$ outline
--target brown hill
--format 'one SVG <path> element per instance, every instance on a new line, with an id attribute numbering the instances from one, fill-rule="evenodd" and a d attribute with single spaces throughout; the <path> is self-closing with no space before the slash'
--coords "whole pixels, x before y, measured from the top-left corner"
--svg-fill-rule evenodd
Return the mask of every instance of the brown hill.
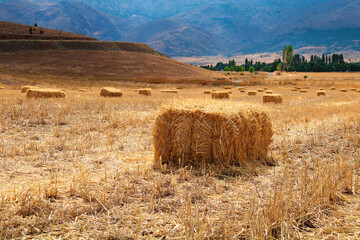
<path id="1" fill-rule="evenodd" d="M 20 39 L 39 40 L 72 40 L 91 41 L 95 41 L 98 39 L 77 34 L 66 32 L 51 29 L 20 24 L 2 21 L 0 21 L 0 40 Z"/>

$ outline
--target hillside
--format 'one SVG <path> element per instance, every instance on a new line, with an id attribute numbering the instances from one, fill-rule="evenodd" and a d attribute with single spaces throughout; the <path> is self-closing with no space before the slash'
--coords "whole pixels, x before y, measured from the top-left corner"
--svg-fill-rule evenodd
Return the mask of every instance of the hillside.
<path id="1" fill-rule="evenodd" d="M 46 28 L 15 23 L 0 21 L 0 40 L 26 39 L 31 40 L 69 40 L 88 41 L 90 40 L 95 41 L 97 40 L 94 38 L 81 35 L 68 32 L 65 32 Z"/>

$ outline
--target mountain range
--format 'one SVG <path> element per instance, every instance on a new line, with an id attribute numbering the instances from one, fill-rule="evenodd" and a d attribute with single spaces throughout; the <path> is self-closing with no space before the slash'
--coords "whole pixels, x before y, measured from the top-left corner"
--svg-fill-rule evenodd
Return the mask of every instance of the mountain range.
<path id="1" fill-rule="evenodd" d="M 145 0 L 141 1 L 119 0 L 70 0 L 66 1 L 52 0 L 0 0 L 0 20 L 28 24 L 36 23 L 40 26 L 87 35 L 103 40 L 142 42 L 171 57 L 191 56 L 226 55 L 230 56 L 240 53 L 252 53 L 278 51 L 282 49 L 284 45 L 293 44 L 295 48 L 299 48 L 311 46 L 318 47 L 326 47 L 328 52 L 346 50 L 360 50 L 360 0 L 250 0 Z"/>

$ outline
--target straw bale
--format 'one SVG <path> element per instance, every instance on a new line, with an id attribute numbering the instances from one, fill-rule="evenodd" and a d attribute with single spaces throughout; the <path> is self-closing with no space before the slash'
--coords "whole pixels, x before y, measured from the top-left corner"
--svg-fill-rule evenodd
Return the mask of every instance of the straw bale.
<path id="1" fill-rule="evenodd" d="M 65 92 L 58 89 L 44 89 L 36 88 L 38 89 L 33 88 L 29 88 L 26 93 L 26 96 L 29 98 L 65 98 L 66 95 Z"/>
<path id="2" fill-rule="evenodd" d="M 1 90 L 5 88 L 0 86 L 0 90 Z"/>
<path id="3" fill-rule="evenodd" d="M 340 92 L 348 92 L 348 90 L 346 89 L 341 89 Z"/>
<path id="4" fill-rule="evenodd" d="M 21 88 L 21 92 L 24 93 L 26 93 L 28 89 L 32 88 L 33 89 L 39 89 L 39 87 L 35 86 L 22 86 Z"/>
<path id="5" fill-rule="evenodd" d="M 218 91 L 216 92 L 212 92 L 212 98 L 215 99 L 227 99 L 231 96 L 230 95 L 228 91 Z"/>
<path id="6" fill-rule="evenodd" d="M 105 97 L 122 97 L 123 93 L 122 91 L 113 87 L 103 87 L 100 91 L 100 96 Z"/>
<path id="7" fill-rule="evenodd" d="M 265 93 L 268 94 L 273 94 L 273 91 L 271 90 L 266 90 Z"/>
<path id="8" fill-rule="evenodd" d="M 318 90 L 317 92 L 317 96 L 326 96 L 326 91 L 324 90 Z"/>
<path id="9" fill-rule="evenodd" d="M 279 94 L 264 94 L 263 97 L 263 103 L 268 103 L 272 102 L 278 104 L 278 103 L 282 103 L 283 101 L 283 95 Z"/>
<path id="10" fill-rule="evenodd" d="M 242 91 L 240 90 L 247 90 L 243 87 L 239 87 L 238 90 Z"/>
<path id="11" fill-rule="evenodd" d="M 318 91 L 324 91 L 326 89 L 320 88 L 319 87 Z"/>
<path id="12" fill-rule="evenodd" d="M 179 92 L 175 89 L 164 89 L 159 91 L 162 93 L 177 93 Z"/>
<path id="13" fill-rule="evenodd" d="M 298 89 L 296 88 L 292 88 L 291 91 L 298 91 Z"/>
<path id="14" fill-rule="evenodd" d="M 162 112 L 157 116 L 153 131 L 154 153 L 154 159 L 155 167 L 162 169 L 165 164 L 170 168 L 177 168 L 187 166 L 191 166 L 195 169 L 199 169 L 227 173 L 232 171 L 236 167 L 244 168 L 258 164 L 266 164 L 273 163 L 268 157 L 269 146 L 272 141 L 272 137 L 273 133 L 271 124 L 264 108 L 258 105 L 235 102 L 230 104 L 228 102 L 191 100 L 184 101 L 176 101 L 162 107 Z"/>
<path id="15" fill-rule="evenodd" d="M 212 91 L 210 90 L 204 90 L 204 94 L 212 94 Z"/>
<path id="16" fill-rule="evenodd" d="M 256 96 L 257 95 L 257 91 L 253 90 L 249 90 L 248 92 L 248 96 Z"/>
<path id="17" fill-rule="evenodd" d="M 293 87 L 297 89 L 297 90 L 301 90 L 303 88 L 301 87 Z"/>
<path id="18" fill-rule="evenodd" d="M 150 90 L 152 89 L 139 89 L 138 91 L 139 95 L 151 96 L 152 91 Z"/>
<path id="19" fill-rule="evenodd" d="M 87 92 L 87 90 L 85 89 L 78 89 L 79 92 Z"/>
<path id="20" fill-rule="evenodd" d="M 134 89 L 134 92 L 138 92 L 140 90 L 138 89 Z"/>
<path id="21" fill-rule="evenodd" d="M 257 92 L 264 92 L 264 90 L 262 89 L 258 89 Z"/>
<path id="22" fill-rule="evenodd" d="M 358 88 L 357 93 L 360 93 L 360 89 L 359 90 Z"/>
<path id="23" fill-rule="evenodd" d="M 310 89 L 310 87 L 309 86 L 305 86 L 301 89 Z"/>
<path id="24" fill-rule="evenodd" d="M 229 90 L 233 88 L 232 86 L 225 86 L 224 89 Z"/>
<path id="25" fill-rule="evenodd" d="M 307 93 L 307 90 L 306 89 L 302 89 L 298 92 L 303 93 Z"/>
<path id="26" fill-rule="evenodd" d="M 331 87 L 330 90 L 336 90 L 336 88 L 335 87 Z"/>
<path id="27" fill-rule="evenodd" d="M 351 88 L 350 91 L 352 91 L 356 92 L 358 90 L 355 88 Z"/>
<path id="28" fill-rule="evenodd" d="M 269 89 L 266 87 L 263 88 L 264 92 L 265 91 Z"/>
<path id="29" fill-rule="evenodd" d="M 232 91 L 226 91 L 230 94 L 232 94 Z"/>

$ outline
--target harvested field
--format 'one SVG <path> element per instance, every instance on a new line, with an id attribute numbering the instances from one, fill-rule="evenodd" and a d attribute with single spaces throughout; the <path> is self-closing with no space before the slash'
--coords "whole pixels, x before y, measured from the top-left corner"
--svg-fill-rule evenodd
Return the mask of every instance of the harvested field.
<path id="1" fill-rule="evenodd" d="M 56 85 L 41 83 L 41 87 L 66 89 L 66 99 L 27 99 L 18 86 L 38 84 L 19 76 L 9 76 L 0 72 L 0 84 L 6 88 L 0 92 L 0 226 L 0 239 L 358 239 L 360 235 L 359 223 L 360 215 L 360 132 L 360 94 L 356 92 L 341 93 L 340 89 L 359 88 L 358 76 L 346 73 L 330 75 L 306 73 L 310 79 L 298 81 L 293 79 L 303 79 L 299 73 L 290 78 L 286 72 L 245 88 L 249 89 L 266 88 L 283 95 L 283 104 L 266 104 L 266 114 L 272 126 L 273 135 L 265 165 L 260 157 L 245 168 L 230 161 L 238 148 L 232 149 L 230 144 L 243 129 L 232 124 L 237 118 L 230 117 L 238 108 L 239 104 L 259 106 L 263 104 L 261 95 L 249 96 L 238 91 L 233 91 L 231 98 L 223 101 L 209 99 L 202 92 L 210 88 L 222 92 L 223 86 L 183 85 L 184 89 L 177 94 L 162 94 L 159 89 L 170 89 L 176 86 L 169 84 L 149 85 L 134 83 L 105 82 L 74 85 L 73 82 Z M 198 167 L 191 161 L 171 161 L 178 166 L 162 163 L 159 169 L 154 169 L 155 153 L 153 131 L 157 119 L 170 104 L 192 99 L 193 110 L 179 107 L 183 114 L 190 114 L 188 119 L 179 114 L 179 121 L 172 120 L 163 128 L 173 131 L 179 156 L 182 150 L 187 154 L 197 153 L 197 159 L 225 159 L 226 167 L 215 167 L 214 163 Z M 98 96 L 102 86 L 112 86 L 123 89 L 124 98 L 106 98 Z M 293 82 L 300 86 L 309 85 L 308 94 L 290 91 Z M 236 143 L 250 145 L 249 151 L 262 144 L 258 137 L 249 143 L 247 138 Z M 316 97 L 317 88 L 329 89 L 333 86 L 339 90 L 330 92 L 326 97 Z M 152 87 L 152 97 L 141 96 L 133 90 Z M 268 128 L 252 128 L 250 121 L 247 126 L 256 137 Z M 181 130 L 186 121 L 194 127 Z M 209 156 L 209 139 L 215 143 Z M 253 117 L 243 119 L 258 119 L 257 112 L 253 112 Z M 176 146 L 170 140 L 168 146 Z M 89 89 L 80 93 L 78 89 Z"/>

